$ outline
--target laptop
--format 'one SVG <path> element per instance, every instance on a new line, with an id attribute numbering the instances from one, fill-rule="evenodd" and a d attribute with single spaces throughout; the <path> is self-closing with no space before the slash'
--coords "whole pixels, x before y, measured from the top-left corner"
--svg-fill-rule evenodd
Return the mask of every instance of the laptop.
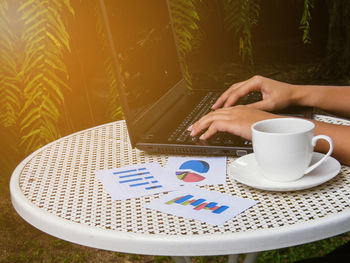
<path id="1" fill-rule="evenodd" d="M 180 62 L 178 46 L 175 40 L 172 20 L 168 0 L 154 0 L 150 2 L 142 0 L 100 0 L 103 17 L 117 75 L 119 94 L 132 147 L 152 153 L 201 155 L 218 155 L 241 156 L 252 152 L 251 142 L 237 136 L 223 132 L 219 132 L 207 140 L 201 140 L 197 137 L 191 137 L 187 129 L 192 123 L 209 112 L 212 106 L 223 90 L 213 89 L 209 87 L 187 87 L 184 76 L 184 72 Z M 240 99 L 239 104 L 247 104 L 261 99 L 261 93 L 254 92 Z M 304 117 L 310 117 L 311 111 L 298 108 L 291 111 L 286 111 L 282 114 Z"/>

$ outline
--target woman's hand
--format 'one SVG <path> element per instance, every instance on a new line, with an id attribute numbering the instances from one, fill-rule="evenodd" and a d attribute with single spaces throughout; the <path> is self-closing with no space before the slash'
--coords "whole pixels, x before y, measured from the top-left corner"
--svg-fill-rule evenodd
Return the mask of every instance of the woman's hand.
<path id="1" fill-rule="evenodd" d="M 195 136 L 200 134 L 203 130 L 207 130 L 199 138 L 204 140 L 207 139 L 219 131 L 226 132 L 242 137 L 248 140 L 251 140 L 251 128 L 252 124 L 258 121 L 265 119 L 275 118 L 282 117 L 277 115 L 270 113 L 258 110 L 247 106 L 240 105 L 234 107 L 226 108 L 222 108 L 214 111 L 204 116 L 199 120 L 192 125 L 187 129 L 191 132 L 191 136 Z"/>
<path id="2" fill-rule="evenodd" d="M 263 100 L 247 105 L 248 106 L 256 109 L 269 111 L 273 111 L 282 109 L 287 107 L 295 103 L 296 98 L 297 94 L 297 86 L 290 84 L 273 80 L 271 79 L 260 76 L 255 76 L 245 81 L 240 82 L 233 85 L 220 96 L 216 102 L 212 107 L 213 111 L 221 107 L 226 108 L 232 106 L 237 100 L 250 92 L 255 91 L 260 91 L 262 94 Z"/>

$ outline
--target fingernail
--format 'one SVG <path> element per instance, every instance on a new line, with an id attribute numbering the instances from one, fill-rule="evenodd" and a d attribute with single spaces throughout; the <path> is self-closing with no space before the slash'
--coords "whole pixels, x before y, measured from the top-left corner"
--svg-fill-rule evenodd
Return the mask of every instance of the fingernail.
<path id="1" fill-rule="evenodd" d="M 192 131 L 193 127 L 193 125 L 189 126 L 187 129 L 188 131 Z"/>
<path id="2" fill-rule="evenodd" d="M 205 137 L 203 133 L 199 138 L 199 139 L 204 140 Z"/>
<path id="3" fill-rule="evenodd" d="M 190 134 L 192 136 L 194 136 L 195 133 L 193 129 Z"/>

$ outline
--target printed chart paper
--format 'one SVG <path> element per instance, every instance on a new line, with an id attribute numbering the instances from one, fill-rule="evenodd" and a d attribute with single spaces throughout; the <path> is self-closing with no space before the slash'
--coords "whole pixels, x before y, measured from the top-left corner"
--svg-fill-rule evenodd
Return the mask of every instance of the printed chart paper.
<path id="1" fill-rule="evenodd" d="M 169 180 L 174 181 L 174 183 L 182 185 L 209 185 L 226 184 L 226 157 L 176 157 L 170 156 L 168 160 L 166 167 L 166 174 L 169 178 Z"/>
<path id="2" fill-rule="evenodd" d="M 167 176 L 164 176 L 164 169 L 157 163 L 145 163 L 147 164 L 132 165 L 119 168 L 95 171 L 95 173 L 103 185 L 104 189 L 109 193 L 113 200 L 122 200 L 144 196 L 162 192 L 165 192 L 175 190 L 179 188 L 179 186 L 169 185 L 166 180 Z"/>
<path id="3" fill-rule="evenodd" d="M 238 215 L 259 202 L 249 199 L 237 197 L 215 191 L 193 187 L 182 187 L 180 190 L 172 192 L 157 199 L 146 205 L 145 207 L 166 213 L 190 219 L 193 219 L 216 225 L 222 225 L 228 220 Z"/>

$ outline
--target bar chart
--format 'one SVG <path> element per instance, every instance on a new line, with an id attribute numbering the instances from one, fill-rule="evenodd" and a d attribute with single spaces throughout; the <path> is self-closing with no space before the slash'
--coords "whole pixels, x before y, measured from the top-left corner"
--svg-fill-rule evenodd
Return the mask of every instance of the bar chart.
<path id="1" fill-rule="evenodd" d="M 163 187 L 159 182 L 151 173 L 146 167 L 141 167 L 139 168 L 133 169 L 113 172 L 113 175 L 117 176 L 116 177 L 117 183 L 118 183 L 125 186 L 125 185 L 131 188 L 142 188 L 145 190 L 150 190 Z"/>
<path id="2" fill-rule="evenodd" d="M 187 195 L 183 196 L 177 197 L 166 202 L 165 204 L 170 205 L 174 204 L 185 205 L 189 205 L 194 206 L 193 210 L 199 211 L 203 209 L 205 210 L 209 210 L 213 213 L 216 214 L 220 214 L 222 213 L 229 208 L 229 206 L 223 205 L 219 206 L 217 202 L 206 202 L 206 199 L 202 198 L 195 199 L 191 199 L 195 196 L 191 195 Z"/>

